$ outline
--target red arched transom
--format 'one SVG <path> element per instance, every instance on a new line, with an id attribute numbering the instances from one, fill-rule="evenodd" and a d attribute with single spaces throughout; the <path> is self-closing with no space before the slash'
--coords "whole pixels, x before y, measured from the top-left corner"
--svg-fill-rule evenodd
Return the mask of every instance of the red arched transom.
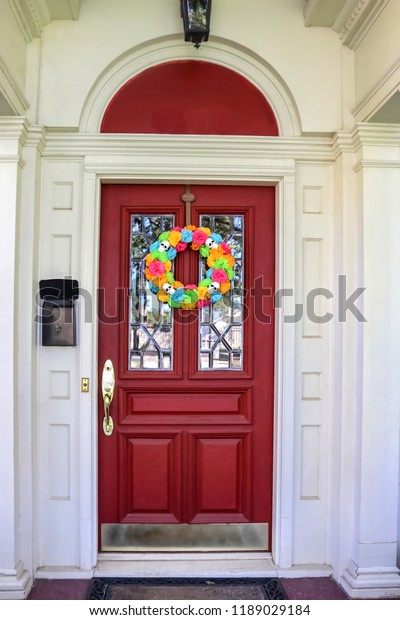
<path id="1" fill-rule="evenodd" d="M 129 81 L 114 95 L 106 110 L 101 123 L 101 132 L 106 133 L 206 134 L 225 135 L 248 135 L 275 136 L 279 134 L 277 122 L 271 107 L 263 95 L 253 84 L 237 73 L 225 67 L 207 62 L 189 60 L 164 63 L 145 70 Z"/>

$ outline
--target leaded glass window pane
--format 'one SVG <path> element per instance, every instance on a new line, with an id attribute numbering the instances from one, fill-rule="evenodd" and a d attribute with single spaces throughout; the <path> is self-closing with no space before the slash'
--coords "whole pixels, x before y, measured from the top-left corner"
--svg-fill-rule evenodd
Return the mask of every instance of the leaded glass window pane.
<path id="1" fill-rule="evenodd" d="M 148 252 L 148 248 L 162 232 L 169 230 L 174 226 L 174 215 L 132 215 L 130 233 L 130 281 L 129 314 L 129 349 L 128 370 L 171 370 L 173 361 L 173 324 L 171 308 L 166 304 L 161 303 L 150 290 L 145 275 L 145 265 L 144 258 Z"/>
<path id="2" fill-rule="evenodd" d="M 244 234 L 244 217 L 240 215 L 200 215 L 200 226 L 209 228 L 222 236 L 223 240 L 229 244 L 236 261 L 234 269 L 234 279 L 231 285 L 231 289 L 216 303 L 199 310 L 199 370 L 243 370 L 243 285 L 244 273 L 243 266 Z M 205 260 L 200 257 L 200 281 L 204 278 L 208 268 Z"/>

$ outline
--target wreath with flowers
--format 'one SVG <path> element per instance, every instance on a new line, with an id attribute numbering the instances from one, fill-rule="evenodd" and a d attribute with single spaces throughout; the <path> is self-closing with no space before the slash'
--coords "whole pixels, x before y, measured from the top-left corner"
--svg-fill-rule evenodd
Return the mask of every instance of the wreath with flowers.
<path id="1" fill-rule="evenodd" d="M 149 252 L 145 258 L 146 267 L 145 276 L 149 283 L 150 290 L 157 295 L 158 299 L 173 308 L 181 308 L 187 310 L 205 307 L 220 300 L 224 294 L 230 290 L 234 274 L 235 259 L 228 243 L 224 242 L 221 236 L 207 228 L 188 225 L 183 228 L 175 227 L 168 231 L 161 233 L 156 241 L 149 248 Z M 186 285 L 176 280 L 172 271 L 172 262 L 178 253 L 186 250 L 189 246 L 193 250 L 197 251 L 206 259 L 208 268 L 205 278 L 196 285 L 190 284 Z"/>

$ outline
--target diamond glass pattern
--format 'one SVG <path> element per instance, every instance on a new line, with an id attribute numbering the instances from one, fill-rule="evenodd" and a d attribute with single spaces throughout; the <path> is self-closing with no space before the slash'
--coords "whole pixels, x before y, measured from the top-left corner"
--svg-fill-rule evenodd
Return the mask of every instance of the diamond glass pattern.
<path id="1" fill-rule="evenodd" d="M 236 260 L 234 282 L 229 292 L 224 295 L 220 301 L 199 311 L 199 353 L 198 364 L 199 370 L 243 370 L 243 314 L 242 310 L 243 298 L 243 280 L 244 276 L 243 265 L 244 219 L 242 215 L 211 215 L 205 214 L 200 216 L 200 226 L 208 227 L 213 232 L 220 234 L 225 242 L 231 246 L 233 255 Z M 200 259 L 199 273 L 200 279 L 204 278 L 208 268 L 205 259 Z"/>
<path id="2" fill-rule="evenodd" d="M 170 370 L 172 366 L 173 352 L 173 325 L 171 308 L 167 305 L 160 302 L 150 290 L 144 274 L 145 264 L 143 260 L 148 251 L 148 247 L 155 241 L 160 233 L 171 229 L 174 225 L 174 215 L 131 215 L 130 242 L 130 263 L 129 332 L 129 349 L 128 370 Z"/>

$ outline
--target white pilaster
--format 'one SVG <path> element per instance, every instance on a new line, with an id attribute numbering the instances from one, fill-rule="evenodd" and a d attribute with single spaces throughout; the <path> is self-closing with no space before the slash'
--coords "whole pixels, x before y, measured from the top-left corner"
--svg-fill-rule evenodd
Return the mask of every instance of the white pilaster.
<path id="1" fill-rule="evenodd" d="M 20 510 L 18 493 L 20 472 L 18 464 L 19 460 L 18 431 L 18 379 L 17 320 L 16 308 L 18 297 L 17 263 L 18 216 L 21 163 L 21 150 L 26 134 L 24 120 L 19 118 L 0 118 L 0 191 L 2 211 L 2 241 L 0 245 L 0 278 L 2 294 L 2 301 L 0 307 L 0 329 L 2 345 L 2 363 L 0 367 L 0 383 L 3 387 L 0 411 L 0 468 L 2 479 L 0 499 L 0 599 L 22 599 L 30 585 L 30 576 L 21 562 L 21 547 L 19 521 Z"/>
<path id="2" fill-rule="evenodd" d="M 19 490 L 20 506 L 20 519 L 21 559 L 25 567 L 32 576 L 37 566 L 37 542 L 36 511 L 37 506 L 36 461 L 37 448 L 36 443 L 38 422 L 37 393 L 38 372 L 37 367 L 37 323 L 35 319 L 37 312 L 38 283 L 39 279 L 38 268 L 39 209 L 40 185 L 38 181 L 41 175 L 41 154 L 45 139 L 43 127 L 29 126 L 23 151 L 23 170 L 21 182 L 21 197 L 19 203 L 17 261 L 18 304 L 16 309 L 18 321 L 18 382 L 20 387 L 18 393 Z"/>
<path id="3" fill-rule="evenodd" d="M 400 324 L 399 320 L 400 292 L 398 281 L 400 270 L 400 128 L 380 125 L 363 125 L 358 128 L 356 139 L 358 162 L 355 167 L 357 191 L 355 208 L 360 212 L 359 222 L 362 230 L 359 258 L 362 262 L 364 291 L 362 312 L 367 320 L 362 326 L 358 348 L 359 356 L 358 370 L 360 381 L 359 393 L 356 398 L 354 481 L 354 525 L 352 545 L 352 556 L 343 574 L 341 582 L 346 591 L 355 598 L 400 597 L 400 575 L 396 566 L 398 497 L 399 490 L 400 348 Z"/>
<path id="4" fill-rule="evenodd" d="M 330 504 L 329 559 L 334 571 L 334 579 L 339 580 L 348 563 L 352 548 L 353 533 L 351 525 L 354 521 L 354 481 L 356 409 L 356 398 L 359 391 L 357 368 L 359 332 L 362 326 L 351 313 L 344 321 L 339 321 L 339 315 L 335 316 L 335 322 L 333 410 L 331 436 L 332 453 L 331 464 L 332 494 Z M 358 240 L 361 234 L 358 215 L 354 200 L 355 186 L 355 176 L 353 168 L 355 160 L 354 147 L 352 135 L 347 132 L 340 132 L 335 136 L 334 147 L 335 156 L 334 201 L 335 207 L 334 230 L 334 240 L 335 254 L 334 261 L 335 285 L 333 289 L 335 299 L 339 300 L 338 281 L 339 276 L 346 276 L 346 287 L 349 294 L 362 284 L 357 256 Z"/>

